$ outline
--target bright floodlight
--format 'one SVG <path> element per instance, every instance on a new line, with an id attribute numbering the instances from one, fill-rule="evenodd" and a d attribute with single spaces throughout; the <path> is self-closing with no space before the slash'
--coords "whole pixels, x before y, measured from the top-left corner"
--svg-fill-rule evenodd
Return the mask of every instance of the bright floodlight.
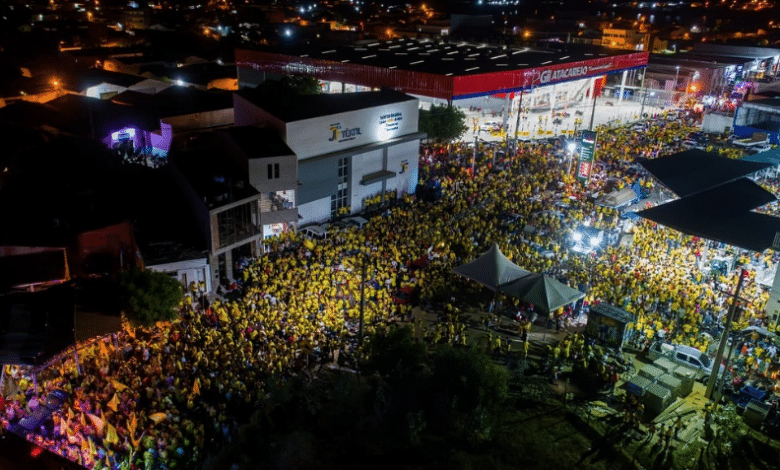
<path id="1" fill-rule="evenodd" d="M 567 147 L 569 152 L 574 152 L 576 148 L 576 143 L 572 142 L 570 142 Z"/>
<path id="2" fill-rule="evenodd" d="M 582 240 L 582 234 L 579 232 L 574 232 L 572 236 L 575 242 L 578 242 Z"/>
<path id="3" fill-rule="evenodd" d="M 288 28 L 289 29 L 286 29 L 284 33 L 286 37 L 290 37 L 292 34 L 292 30 Z"/>
<path id="4" fill-rule="evenodd" d="M 590 240 L 590 245 L 593 247 L 597 246 L 599 243 L 599 242 L 598 238 L 594 237 L 593 236 Z"/>

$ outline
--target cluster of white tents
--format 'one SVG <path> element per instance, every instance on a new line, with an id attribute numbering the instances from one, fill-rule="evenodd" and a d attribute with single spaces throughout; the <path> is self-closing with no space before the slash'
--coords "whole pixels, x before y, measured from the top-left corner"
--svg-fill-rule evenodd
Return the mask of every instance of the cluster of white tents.
<path id="1" fill-rule="evenodd" d="M 549 314 L 584 297 L 585 294 L 558 281 L 547 275 L 530 272 L 515 264 L 502 253 L 496 243 L 488 251 L 471 262 L 452 269 L 454 273 L 475 281 L 493 291 L 497 293 L 503 293 L 534 305 L 535 310 Z"/>

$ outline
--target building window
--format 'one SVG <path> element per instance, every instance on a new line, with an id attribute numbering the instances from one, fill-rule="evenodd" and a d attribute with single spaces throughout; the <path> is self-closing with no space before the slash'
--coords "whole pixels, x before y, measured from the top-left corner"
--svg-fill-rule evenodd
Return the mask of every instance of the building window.
<path id="1" fill-rule="evenodd" d="M 218 232 L 219 240 L 217 245 L 220 248 L 233 244 L 257 234 L 257 230 L 252 222 L 253 216 L 253 212 L 250 204 L 244 204 L 226 210 L 217 214 Z"/>
<path id="2" fill-rule="evenodd" d="M 275 163 L 273 164 L 268 164 L 268 179 L 276 179 L 280 178 L 280 165 L 279 163 Z"/>
<path id="3" fill-rule="evenodd" d="M 349 156 L 338 160 L 338 166 L 337 171 L 339 184 L 338 182 L 336 192 L 331 197 L 331 217 L 336 217 L 340 215 L 346 215 L 346 211 L 349 205 Z"/>

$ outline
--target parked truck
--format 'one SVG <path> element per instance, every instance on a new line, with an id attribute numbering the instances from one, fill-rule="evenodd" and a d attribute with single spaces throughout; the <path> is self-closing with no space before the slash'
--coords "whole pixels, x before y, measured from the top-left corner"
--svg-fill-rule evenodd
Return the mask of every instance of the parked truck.
<path id="1" fill-rule="evenodd" d="M 769 145 L 768 139 L 768 135 L 764 133 L 755 132 L 752 137 L 743 139 L 737 139 L 733 141 L 734 145 L 742 148 L 749 149 L 756 147 Z"/>

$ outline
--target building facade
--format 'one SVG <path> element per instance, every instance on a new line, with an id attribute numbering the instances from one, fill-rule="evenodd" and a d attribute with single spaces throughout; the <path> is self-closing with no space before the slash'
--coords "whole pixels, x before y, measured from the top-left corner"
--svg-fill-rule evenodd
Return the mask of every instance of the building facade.
<path id="1" fill-rule="evenodd" d="M 374 92 L 308 96 L 298 102 L 290 102 L 283 106 L 265 105 L 252 97 L 251 93 L 237 94 L 234 103 L 236 124 L 266 127 L 277 131 L 297 158 L 297 186 L 295 198 L 300 225 L 325 221 L 334 217 L 360 212 L 365 208 L 366 200 L 381 194 L 392 197 L 414 192 L 418 178 L 419 141 L 426 136 L 418 131 L 419 103 L 417 99 L 403 93 L 387 90 Z"/>

